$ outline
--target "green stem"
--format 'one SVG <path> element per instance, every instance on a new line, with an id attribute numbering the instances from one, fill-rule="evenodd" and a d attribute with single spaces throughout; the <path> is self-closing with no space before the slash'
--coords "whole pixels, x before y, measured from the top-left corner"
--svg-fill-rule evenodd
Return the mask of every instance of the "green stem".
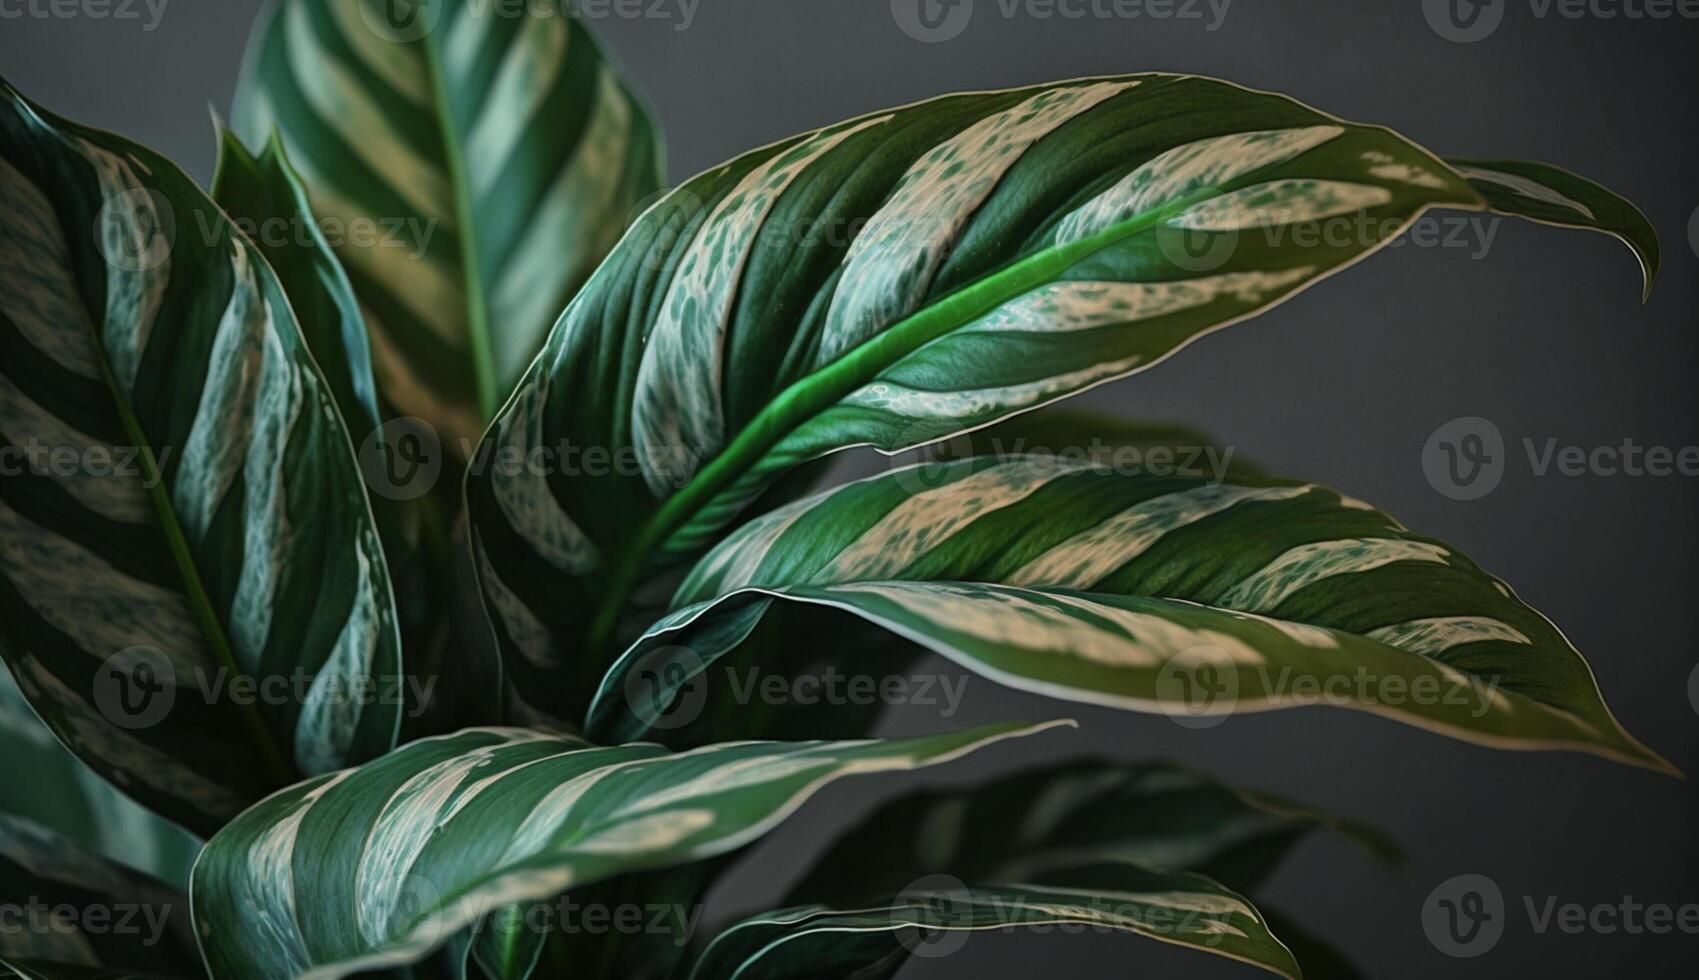
<path id="1" fill-rule="evenodd" d="M 111 368 L 97 337 L 96 346 L 103 352 L 99 358 L 103 375 L 128 438 L 139 451 L 145 483 L 189 600 L 217 664 L 234 676 L 244 672 L 231 649 L 222 624 L 216 615 L 169 497 L 159 465 L 148 440 L 112 373 Z M 256 704 L 245 702 L 237 704 L 237 710 L 268 774 L 281 785 L 291 784 L 300 777 L 281 751 Z"/>
<path id="2" fill-rule="evenodd" d="M 691 517 L 793 431 L 792 418 L 811 418 L 853 392 L 913 350 L 988 313 L 1004 303 L 1050 281 L 1085 258 L 1148 229 L 1221 192 L 1208 188 L 1189 193 L 1158 209 L 1120 223 L 1081 240 L 1035 253 L 909 316 L 836 361 L 786 388 L 737 434 L 736 438 L 644 524 L 631 546 L 622 550 L 586 639 L 591 663 L 605 663 L 619 617 L 641 577 L 646 559 Z"/>
<path id="3" fill-rule="evenodd" d="M 467 300 L 468 330 L 474 378 L 481 420 L 492 418 L 498 406 L 498 394 L 484 283 L 479 267 L 479 254 L 471 193 L 460 138 L 447 96 L 448 83 L 439 45 L 434 30 L 422 41 L 432 82 L 435 109 L 442 138 L 445 159 L 455 198 L 456 230 L 459 239 L 463 284 Z"/>

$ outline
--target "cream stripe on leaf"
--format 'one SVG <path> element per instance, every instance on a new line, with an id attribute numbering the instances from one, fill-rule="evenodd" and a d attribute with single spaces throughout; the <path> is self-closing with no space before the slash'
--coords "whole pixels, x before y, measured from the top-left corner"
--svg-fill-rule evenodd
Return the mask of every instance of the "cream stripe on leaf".
<path id="1" fill-rule="evenodd" d="M 482 0 L 444 0 L 415 11 L 428 28 L 419 38 L 392 37 L 383 27 L 394 14 L 383 0 L 279 0 L 256 27 L 234 110 L 233 127 L 256 149 L 278 132 L 307 186 L 314 211 L 365 231 L 333 242 L 388 352 L 377 379 L 382 396 L 397 412 L 427 419 L 456 455 L 477 439 L 567 303 L 611 245 L 641 200 L 661 185 L 659 137 L 643 106 L 623 86 L 581 19 L 562 6 L 538 6 L 517 15 Z"/>
<path id="2" fill-rule="evenodd" d="M 318 367 L 279 280 L 263 255 L 179 169 L 141 146 L 52 117 L 5 86 L 0 89 L 0 197 L 19 205 L 0 229 L 0 254 L 21 258 L 0 268 L 7 298 L 0 309 L 0 440 L 9 448 L 44 447 L 47 462 L 0 482 L 0 536 L 7 559 L 0 580 L 1 650 L 23 693 L 58 737 L 94 770 L 147 806 L 203 834 L 278 785 L 381 754 L 395 741 L 400 705 L 357 699 L 356 692 L 402 670 L 394 600 L 363 483 L 333 385 Z M 213 695 L 244 677 L 303 694 L 248 704 Z"/>
<path id="3" fill-rule="evenodd" d="M 775 634 L 791 616 L 763 623 L 777 605 L 815 607 L 817 629 L 843 631 L 820 606 L 872 624 L 1003 684 L 1060 698 L 1146 711 L 1222 714 L 1320 703 L 1368 711 L 1490 746 L 1577 749 L 1660 770 L 1669 765 L 1622 730 L 1610 714 L 1584 660 L 1549 622 L 1455 550 L 1406 530 L 1392 518 L 1325 487 L 1236 473 L 1222 483 L 1204 474 L 1143 473 L 1088 461 L 1059 467 L 1057 457 L 980 457 L 904 468 L 797 501 L 776 525 L 755 521 L 705 555 L 674 596 L 672 613 L 649 630 L 610 670 L 589 713 L 592 737 L 613 740 L 656 738 L 689 743 L 698 733 L 656 729 L 657 712 L 642 711 L 623 696 L 632 669 L 653 669 L 661 647 L 690 649 L 689 674 L 707 686 L 716 737 L 737 737 L 737 714 L 723 709 L 737 694 L 713 665 L 755 656 L 767 674 L 808 669 L 808 644 L 786 644 Z M 1221 681 L 1213 689 L 1184 682 L 1195 674 Z"/>
<path id="4" fill-rule="evenodd" d="M 1430 207 L 1484 208 L 1497 193 L 1387 129 L 1343 121 L 1285 98 L 1199 77 L 1145 74 L 945 97 L 844 122 L 754 151 L 693 178 L 646 210 L 570 305 L 482 447 L 493 456 L 531 446 L 593 447 L 624 463 L 547 482 L 559 516 L 532 524 L 516 519 L 499 475 L 475 474 L 469 484 L 470 522 L 501 582 L 557 634 L 552 648 L 605 664 L 630 633 L 619 630 L 627 603 L 646 579 L 692 560 L 745 518 L 750 506 L 797 468 L 846 447 L 867 445 L 893 453 L 953 436 L 1153 366 L 1209 331 L 1250 318 L 1378 249 Z M 581 711 L 587 693 L 560 662 L 552 668 L 503 643 L 514 685 L 557 717 Z M 535 580 L 566 523 L 593 531 L 598 559 L 574 584 Z M 1609 192 L 1590 186 L 1564 190 L 1603 219 Z M 590 600 L 561 609 L 562 591 Z"/>
<path id="5" fill-rule="evenodd" d="M 206 960 L 213 975 L 256 978 L 336 977 L 413 963 L 502 907 L 542 900 L 631 871 L 689 864 L 730 852 L 767 833 L 825 784 L 853 774 L 906 771 L 943 763 L 992 743 L 1055 727 L 1007 725 L 909 740 L 793 743 L 748 742 L 674 754 L 654 744 L 599 748 L 574 737 L 514 729 L 476 729 L 410 743 L 375 763 L 283 790 L 243 814 L 212 838 L 194 870 L 192 902 Z"/>

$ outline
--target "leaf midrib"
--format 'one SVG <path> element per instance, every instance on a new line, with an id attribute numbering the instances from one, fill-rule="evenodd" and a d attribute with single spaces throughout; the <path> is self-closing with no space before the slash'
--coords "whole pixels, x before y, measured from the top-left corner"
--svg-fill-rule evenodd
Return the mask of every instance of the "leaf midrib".
<path id="1" fill-rule="evenodd" d="M 436 30 L 427 32 L 422 40 L 432 92 L 432 105 L 436 116 L 452 190 L 459 245 L 462 279 L 467 305 L 467 327 L 478 410 L 480 421 L 492 418 L 498 406 L 492 339 L 490 335 L 486 290 L 480 270 L 478 240 L 469 181 L 459 132 L 448 97 L 449 84 Z"/>
<path id="2" fill-rule="evenodd" d="M 851 394 L 908 353 L 983 316 L 1005 303 L 1054 280 L 1061 272 L 1092 255 L 1144 231 L 1222 193 L 1221 188 L 1201 188 L 1084 239 L 1039 251 L 979 280 L 901 320 L 837 360 L 790 385 L 757 414 L 681 491 L 668 499 L 643 526 L 631 545 L 619 554 L 607 591 L 587 634 L 588 665 L 597 669 L 605 660 L 616 622 L 641 574 L 646 556 L 795 428 L 792 419 L 808 419 Z"/>

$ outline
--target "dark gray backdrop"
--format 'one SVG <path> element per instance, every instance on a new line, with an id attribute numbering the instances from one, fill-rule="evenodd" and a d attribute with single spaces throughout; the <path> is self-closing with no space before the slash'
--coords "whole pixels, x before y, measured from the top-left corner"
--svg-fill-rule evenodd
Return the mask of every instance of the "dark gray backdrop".
<path id="1" fill-rule="evenodd" d="M 1462 547 L 1550 614 L 1589 657 L 1610 704 L 1633 732 L 1689 772 L 1699 772 L 1699 726 L 1694 691 L 1699 479 L 1536 475 L 1520 443 L 1699 445 L 1693 378 L 1699 259 L 1690 224 L 1699 203 L 1699 20 L 1538 16 L 1537 0 L 1498 0 L 1506 16 L 1494 34 L 1471 45 L 1444 39 L 1417 0 L 1234 1 L 1220 20 L 1201 2 L 1202 20 L 1101 17 L 1083 0 L 1084 19 L 1040 18 L 1041 4 L 1005 17 L 1000 0 L 980 0 L 969 25 L 948 43 L 923 44 L 900 31 L 887 0 L 715 0 L 696 9 L 687 29 L 676 4 L 666 18 L 600 19 L 602 31 L 656 105 L 669 134 L 675 180 L 755 145 L 855 114 L 952 90 L 995 88 L 1084 75 L 1159 69 L 1214 75 L 1293 94 L 1344 117 L 1386 123 L 1442 153 L 1541 158 L 1603 181 L 1643 205 L 1665 240 L 1665 274 L 1649 306 L 1639 307 L 1635 264 L 1616 242 L 1506 221 L 1486 248 L 1405 247 L 1379 256 L 1253 323 L 1210 337 L 1152 373 L 1095 391 L 1087 401 L 1125 413 L 1193 422 L 1281 472 L 1332 483 Z M 1192 733 L 1167 721 L 1013 696 L 976 681 L 952 726 L 1001 717 L 1077 716 L 1085 727 L 929 778 L 954 781 L 1017 763 L 1095 751 L 1125 758 L 1178 757 L 1240 782 L 1282 791 L 1390 826 L 1410 848 L 1410 867 L 1387 873 L 1344 845 L 1322 839 L 1302 847 L 1269 897 L 1383 977 L 1694 976 L 1695 937 L 1537 931 L 1523 905 L 1699 902 L 1699 791 L 1689 784 L 1578 755 L 1487 751 L 1356 713 L 1319 709 L 1240 718 Z M 226 109 L 256 0 L 169 0 L 159 22 L 44 18 L 0 19 L 0 73 L 51 109 L 149 142 L 206 179 L 214 156 L 207 106 Z M 960 954 L 911 966 L 905 976 L 1243 976 L 1255 972 L 1130 939 L 978 936 Z M 1510 446 L 1503 484 L 1485 499 L 1460 503 L 1435 492 L 1423 475 L 1422 448 L 1436 428 L 1459 415 L 1492 419 Z M 1504 940 L 1477 959 L 1449 959 L 1426 940 L 1420 911 L 1436 886 L 1464 872 L 1490 876 L 1508 903 Z M 836 788 L 780 833 L 730 891 L 740 905 L 771 897 L 828 829 L 868 805 L 866 784 Z M 937 727 L 937 714 L 897 714 L 892 730 Z M 18 12 L 28 0 L 0 0 L 0 11 Z"/>

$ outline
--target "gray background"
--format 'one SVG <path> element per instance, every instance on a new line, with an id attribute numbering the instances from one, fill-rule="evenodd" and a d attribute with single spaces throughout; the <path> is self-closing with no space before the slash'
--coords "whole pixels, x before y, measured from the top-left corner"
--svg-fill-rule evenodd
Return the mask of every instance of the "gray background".
<path id="1" fill-rule="evenodd" d="M 1462 547 L 1554 618 L 1590 659 L 1611 706 L 1633 732 L 1688 772 L 1699 772 L 1699 724 L 1689 679 L 1696 666 L 1698 479 L 1535 475 L 1520 443 L 1699 445 L 1691 367 L 1699 350 L 1691 219 L 1699 202 L 1698 22 L 1536 18 L 1528 0 L 1511 0 L 1499 31 L 1477 44 L 1450 43 L 1431 29 L 1418 0 L 1235 1 L 1216 32 L 1199 21 L 1004 18 L 996 0 L 981 0 L 966 31 L 946 44 L 921 44 L 898 29 L 886 0 L 713 0 L 681 32 L 679 19 L 606 19 L 602 31 L 656 105 L 669 134 L 675 180 L 750 147 L 844 117 L 953 90 L 1005 87 L 1049 79 L 1156 69 L 1215 75 L 1292 94 L 1345 117 L 1385 123 L 1440 152 L 1557 162 L 1620 190 L 1645 208 L 1664 239 L 1666 263 L 1659 289 L 1642 309 L 1633 259 L 1610 239 L 1505 222 L 1487 250 L 1407 247 L 1383 254 L 1254 322 L 1206 339 L 1154 372 L 1093 392 L 1089 402 L 1143 417 L 1191 421 L 1280 472 L 1332 483 Z M 952 726 L 1002 717 L 1077 716 L 1085 727 L 929 778 L 954 781 L 1021 762 L 1095 751 L 1129 759 L 1170 757 L 1387 825 L 1409 846 L 1410 866 L 1390 873 L 1335 840 L 1312 841 L 1283 870 L 1268 898 L 1383 977 L 1692 976 L 1699 959 L 1693 937 L 1536 933 L 1522 902 L 1699 902 L 1699 791 L 1691 784 L 1573 754 L 1491 752 L 1356 713 L 1319 709 L 1239 718 L 1198 733 L 1166 721 L 1018 697 L 976 681 Z M 226 109 L 256 0 L 171 0 L 156 31 L 123 20 L 0 20 L 0 73 L 51 109 L 147 141 L 206 179 L 214 156 L 207 105 Z M 955 957 L 913 964 L 904 976 L 1248 976 L 1256 971 L 1130 939 L 979 936 Z M 1422 448 L 1437 426 L 1466 414 L 1494 420 L 1511 446 L 1503 484 L 1484 500 L 1457 503 L 1435 492 L 1423 475 Z M 1509 903 L 1504 940 L 1488 954 L 1468 961 L 1444 957 L 1425 939 L 1420 910 L 1435 886 L 1463 872 L 1490 876 Z M 776 836 L 728 897 L 740 906 L 771 896 L 831 827 L 870 804 L 866 785 L 836 788 Z M 937 716 L 898 713 L 893 731 L 938 727 Z"/>

